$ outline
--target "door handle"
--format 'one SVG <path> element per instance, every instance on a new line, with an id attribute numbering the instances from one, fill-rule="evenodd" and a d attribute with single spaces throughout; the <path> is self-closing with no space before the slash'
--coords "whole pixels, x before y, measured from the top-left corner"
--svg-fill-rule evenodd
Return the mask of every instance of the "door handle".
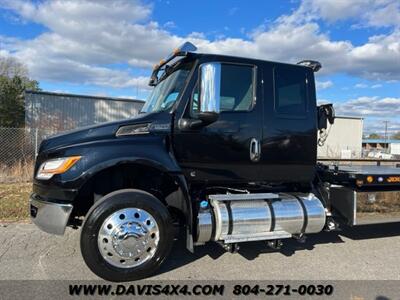
<path id="1" fill-rule="evenodd" d="M 256 138 L 252 138 L 250 142 L 250 160 L 254 162 L 258 162 L 260 158 L 261 150 L 260 144 L 258 140 Z"/>

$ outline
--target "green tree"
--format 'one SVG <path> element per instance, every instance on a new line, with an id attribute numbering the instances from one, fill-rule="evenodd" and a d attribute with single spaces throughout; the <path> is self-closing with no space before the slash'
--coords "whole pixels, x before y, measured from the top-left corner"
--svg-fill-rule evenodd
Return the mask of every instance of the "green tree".
<path id="1" fill-rule="evenodd" d="M 35 80 L 31 80 L 28 76 L 27 68 L 15 59 L 16 58 L 0 58 L 0 127 L 23 127 L 25 119 L 25 108 L 23 95 L 25 90 L 39 90 L 39 83 Z"/>
<path id="2" fill-rule="evenodd" d="M 376 133 L 371 133 L 370 135 L 369 133 L 368 139 L 378 139 L 382 138 L 382 136 Z"/>
<path id="3" fill-rule="evenodd" d="M 392 136 L 393 139 L 397 139 L 400 140 L 400 131 L 399 131 Z"/>

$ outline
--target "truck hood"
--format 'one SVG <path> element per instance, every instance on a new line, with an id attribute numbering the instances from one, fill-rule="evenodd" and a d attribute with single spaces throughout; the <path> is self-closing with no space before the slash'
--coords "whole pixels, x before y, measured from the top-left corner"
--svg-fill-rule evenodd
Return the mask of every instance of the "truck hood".
<path id="1" fill-rule="evenodd" d="M 42 142 L 39 149 L 39 153 L 40 153 L 68 146 L 92 141 L 97 140 L 101 140 L 115 138 L 115 133 L 121 126 L 146 123 L 163 123 L 160 119 L 160 115 L 170 115 L 167 113 L 158 112 L 156 113 L 141 114 L 135 118 L 110 122 L 100 124 L 81 128 L 63 133 L 51 136 L 44 140 Z M 165 116 L 164 119 L 164 123 L 166 123 Z"/>

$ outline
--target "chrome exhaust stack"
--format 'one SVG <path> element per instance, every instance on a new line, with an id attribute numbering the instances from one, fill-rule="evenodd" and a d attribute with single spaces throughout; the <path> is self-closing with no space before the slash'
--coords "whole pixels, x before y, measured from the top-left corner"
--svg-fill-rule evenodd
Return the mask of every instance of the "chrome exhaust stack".
<path id="1" fill-rule="evenodd" d="M 319 199 L 312 194 L 280 194 L 264 193 L 262 194 L 231 194 L 209 195 L 207 201 L 202 201 L 200 205 L 197 222 L 197 244 L 201 244 L 209 241 L 221 241 L 225 243 L 234 243 L 261 240 L 268 240 L 289 238 L 295 235 L 301 235 L 307 233 L 316 233 L 322 231 L 325 225 L 326 219 L 325 208 Z"/>

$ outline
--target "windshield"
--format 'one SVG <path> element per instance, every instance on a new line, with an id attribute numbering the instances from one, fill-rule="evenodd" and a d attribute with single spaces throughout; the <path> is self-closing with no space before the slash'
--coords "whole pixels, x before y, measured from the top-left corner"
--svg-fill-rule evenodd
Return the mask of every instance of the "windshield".
<path id="1" fill-rule="evenodd" d="M 183 89 L 186 80 L 189 74 L 192 64 L 193 63 L 186 63 L 180 68 L 174 71 L 159 83 L 157 85 L 152 91 L 148 97 L 144 106 L 141 111 L 146 113 L 164 111 L 172 107 L 172 106 L 179 97 Z"/>

